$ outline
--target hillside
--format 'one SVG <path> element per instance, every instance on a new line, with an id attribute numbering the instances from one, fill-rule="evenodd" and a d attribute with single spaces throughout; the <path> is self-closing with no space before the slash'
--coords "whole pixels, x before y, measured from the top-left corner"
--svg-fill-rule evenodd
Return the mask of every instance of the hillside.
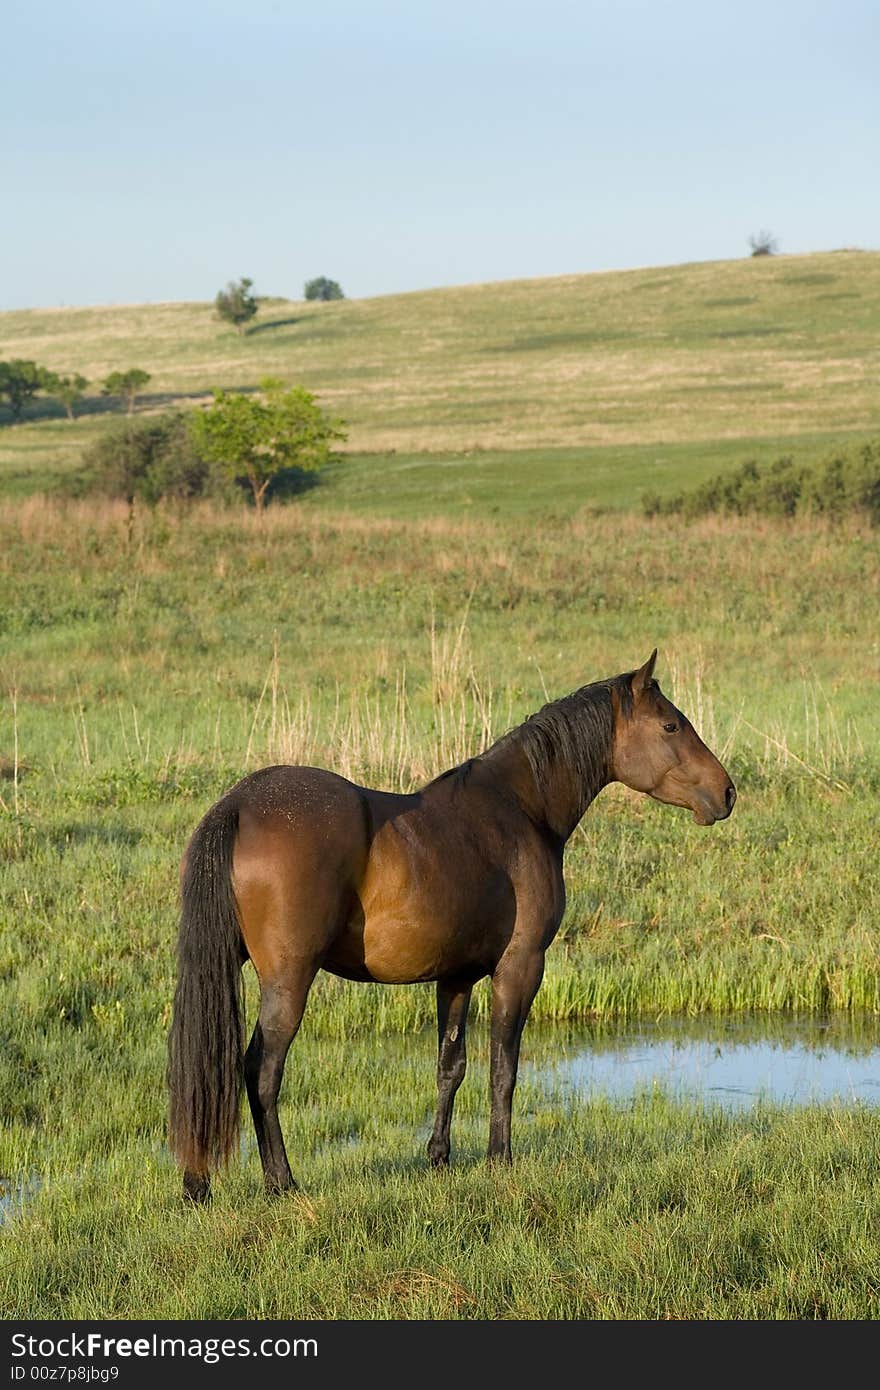
<path id="1" fill-rule="evenodd" d="M 58 371 L 80 371 L 95 384 L 112 369 L 140 365 L 153 375 L 142 410 L 198 401 L 214 387 L 249 387 L 269 373 L 305 385 L 349 425 L 348 459 L 308 498 L 308 505 L 352 505 L 407 512 L 449 507 L 631 505 L 642 487 L 663 489 L 698 479 L 726 462 L 794 447 L 815 455 L 837 438 L 880 430 L 880 252 L 842 251 L 478 285 L 323 305 L 270 299 L 245 337 L 216 320 L 210 304 L 188 303 L 8 312 L 0 316 L 0 357 L 29 357 Z M 96 393 L 81 419 L 69 425 L 48 402 L 36 403 L 26 424 L 0 428 L 0 488 L 7 495 L 44 488 L 72 468 L 109 407 Z"/>

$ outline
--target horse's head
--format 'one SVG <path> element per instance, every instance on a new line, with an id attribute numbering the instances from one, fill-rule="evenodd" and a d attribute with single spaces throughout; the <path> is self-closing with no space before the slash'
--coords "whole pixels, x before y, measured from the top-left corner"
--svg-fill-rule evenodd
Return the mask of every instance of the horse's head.
<path id="1" fill-rule="evenodd" d="M 736 798 L 736 791 L 726 770 L 700 738 L 686 717 L 661 692 L 653 676 L 656 648 L 645 665 L 630 676 L 614 691 L 615 722 L 612 761 L 612 779 L 665 803 L 690 808 L 698 825 L 709 825 L 730 815 Z"/>

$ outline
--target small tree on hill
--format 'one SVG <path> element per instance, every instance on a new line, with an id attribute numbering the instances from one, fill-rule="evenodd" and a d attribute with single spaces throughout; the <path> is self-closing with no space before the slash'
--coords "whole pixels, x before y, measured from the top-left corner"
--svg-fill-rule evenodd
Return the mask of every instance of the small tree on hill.
<path id="1" fill-rule="evenodd" d="M 269 485 L 288 468 L 315 470 L 330 460 L 332 441 L 346 439 L 340 421 L 328 418 L 316 403 L 312 394 L 300 387 L 289 388 L 273 377 L 260 382 L 261 397 L 215 390 L 214 404 L 192 419 L 193 439 L 200 455 L 214 463 L 231 479 L 245 479 L 250 487 L 257 510 L 262 513 Z"/>
<path id="2" fill-rule="evenodd" d="M 219 318 L 234 324 L 239 334 L 243 335 L 247 323 L 257 314 L 259 306 L 257 298 L 250 293 L 254 281 L 244 276 L 237 282 L 229 281 L 226 290 L 219 291 L 215 299 L 215 308 Z"/>
<path id="3" fill-rule="evenodd" d="M 339 300 L 345 297 L 340 285 L 336 281 L 320 276 L 306 282 L 304 288 L 304 296 L 307 301 L 324 301 Z"/>
<path id="4" fill-rule="evenodd" d="M 762 229 L 759 233 L 750 235 L 749 242 L 752 257 L 778 254 L 778 239 L 769 231 Z"/>
<path id="5" fill-rule="evenodd" d="M 151 380 L 151 375 L 143 370 L 135 367 L 123 372 L 117 371 L 109 374 L 102 384 L 102 394 L 111 397 L 118 397 L 127 401 L 127 411 L 129 415 L 133 414 L 136 397 Z"/>
<path id="6" fill-rule="evenodd" d="M 5 398 L 16 421 L 20 420 L 25 406 L 39 391 L 49 389 L 54 378 L 52 373 L 30 360 L 20 359 L 14 359 L 0 363 L 0 396 Z"/>
<path id="7" fill-rule="evenodd" d="M 71 421 L 75 419 L 76 409 L 83 398 L 85 390 L 89 383 L 86 378 L 79 374 L 74 374 L 69 376 L 52 376 L 45 389 L 63 405 L 68 417 Z"/>

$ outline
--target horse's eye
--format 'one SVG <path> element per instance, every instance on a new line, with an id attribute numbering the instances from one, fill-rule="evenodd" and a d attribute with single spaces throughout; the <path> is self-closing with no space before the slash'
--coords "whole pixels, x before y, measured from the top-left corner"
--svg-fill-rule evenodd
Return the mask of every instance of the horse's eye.
<path id="1" fill-rule="evenodd" d="M 670 734 L 677 732 L 678 728 L 678 724 L 671 722 L 663 725 L 664 731 Z"/>

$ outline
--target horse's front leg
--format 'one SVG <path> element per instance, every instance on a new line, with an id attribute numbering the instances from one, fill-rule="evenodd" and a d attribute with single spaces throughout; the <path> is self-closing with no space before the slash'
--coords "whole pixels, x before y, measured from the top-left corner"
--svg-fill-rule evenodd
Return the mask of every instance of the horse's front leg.
<path id="1" fill-rule="evenodd" d="M 464 1077 L 466 1069 L 466 1047 L 465 1038 L 467 1018 L 473 984 L 441 980 L 437 984 L 438 1062 L 437 1069 L 438 1103 L 433 1132 L 427 1146 L 430 1160 L 435 1167 L 448 1165 L 450 1150 L 450 1128 L 455 1095 Z"/>
<path id="2" fill-rule="evenodd" d="M 533 1000 L 542 980 L 544 965 L 544 949 L 533 948 L 504 954 L 492 977 L 490 1065 L 491 1102 L 488 1159 L 509 1163 L 511 1159 L 510 1135 L 512 1100 L 516 1082 L 521 1036 Z"/>

